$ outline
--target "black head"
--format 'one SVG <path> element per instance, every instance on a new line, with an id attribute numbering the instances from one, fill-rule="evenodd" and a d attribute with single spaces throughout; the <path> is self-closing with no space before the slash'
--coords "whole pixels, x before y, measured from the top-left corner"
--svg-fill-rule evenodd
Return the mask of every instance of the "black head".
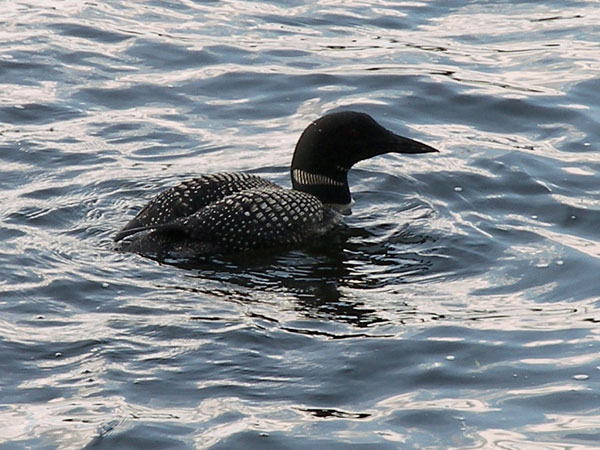
<path id="1" fill-rule="evenodd" d="M 380 125 L 369 114 L 349 111 L 328 114 L 311 123 L 303 132 L 296 146 L 291 167 L 291 171 L 293 188 L 314 194 L 326 203 L 337 203 L 346 204 L 350 203 L 350 195 L 347 183 L 347 172 L 357 162 L 386 153 L 420 153 L 437 152 L 437 150 L 425 144 L 397 135 Z"/>

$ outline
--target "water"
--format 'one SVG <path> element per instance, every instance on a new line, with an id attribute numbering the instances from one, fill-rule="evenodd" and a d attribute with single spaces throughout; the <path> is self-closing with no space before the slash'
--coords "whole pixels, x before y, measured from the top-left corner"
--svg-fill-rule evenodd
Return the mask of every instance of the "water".
<path id="1" fill-rule="evenodd" d="M 2 2 L 0 69 L 0 218 L 0 334 L 1 448 L 208 448 L 212 449 L 597 448 L 600 441 L 599 224 L 600 11 L 595 2 L 558 0 L 547 2 L 344 2 L 340 1 L 66 2 Z M 355 203 L 346 228 L 333 242 L 267 254 L 218 259 L 201 265 L 166 264 L 114 251 L 111 237 L 155 192 L 199 173 L 234 170 L 256 173 L 289 187 L 288 168 L 294 143 L 307 123 L 328 111 L 345 108 L 366 111 L 390 129 L 440 148 L 438 155 L 387 155 L 359 164 L 349 176 Z"/>

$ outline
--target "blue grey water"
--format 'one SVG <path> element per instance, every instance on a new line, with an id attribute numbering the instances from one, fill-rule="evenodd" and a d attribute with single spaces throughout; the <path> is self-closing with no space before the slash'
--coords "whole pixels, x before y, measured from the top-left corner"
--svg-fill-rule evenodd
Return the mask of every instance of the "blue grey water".
<path id="1" fill-rule="evenodd" d="M 0 21 L 0 323 L 0 449 L 142 448 L 273 449 L 522 448 L 582 449 L 600 446 L 600 67 L 600 9 L 595 1 L 273 1 L 123 1 L 4 1 Z M 292 149 L 303 127 L 326 112 L 345 109 L 366 111 L 388 128 L 441 149 L 436 155 L 386 155 L 360 163 L 349 176 L 355 204 L 339 237 L 308 247 L 194 263 L 162 262 L 115 251 L 111 238 L 154 193 L 196 174 L 233 170 L 259 174 L 288 187 Z"/>

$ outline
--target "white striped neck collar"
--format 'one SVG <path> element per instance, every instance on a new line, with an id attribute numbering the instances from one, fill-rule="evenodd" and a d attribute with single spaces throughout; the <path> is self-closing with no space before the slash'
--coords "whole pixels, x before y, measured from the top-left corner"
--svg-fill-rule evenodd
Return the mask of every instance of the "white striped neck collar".
<path id="1" fill-rule="evenodd" d="M 334 179 L 322 174 L 315 174 L 299 169 L 293 169 L 292 173 L 293 179 L 296 183 L 303 185 L 321 185 L 343 187 L 347 185 L 347 182 Z"/>

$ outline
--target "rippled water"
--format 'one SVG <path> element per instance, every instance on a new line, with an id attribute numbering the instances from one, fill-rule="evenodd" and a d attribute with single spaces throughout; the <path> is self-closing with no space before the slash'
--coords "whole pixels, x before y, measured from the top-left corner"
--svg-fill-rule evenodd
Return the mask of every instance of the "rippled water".
<path id="1" fill-rule="evenodd" d="M 600 441 L 599 224 L 600 11 L 594 1 L 510 2 L 268 1 L 3 2 L 0 63 L 0 241 L 0 355 L 0 448 L 396 449 L 401 448 L 597 448 Z M 359 164 L 349 176 L 356 205 L 336 240 L 294 250 L 220 259 L 199 265 L 170 265 L 114 251 L 111 237 L 155 192 L 196 174 L 229 170 L 255 172 L 288 187 L 288 166 L 296 139 L 309 121 L 337 108 L 367 111 L 387 127 L 441 149 L 440 155 L 387 155 Z"/>

